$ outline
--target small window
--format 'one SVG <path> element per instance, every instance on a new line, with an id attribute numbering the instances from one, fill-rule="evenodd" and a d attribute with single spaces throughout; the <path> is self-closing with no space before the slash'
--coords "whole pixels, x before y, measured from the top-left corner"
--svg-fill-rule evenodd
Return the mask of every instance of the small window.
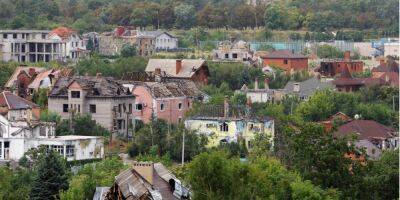
<path id="1" fill-rule="evenodd" d="M 190 107 L 190 102 L 187 102 L 187 105 L 189 109 Z"/>
<path id="2" fill-rule="evenodd" d="M 13 39 L 16 39 L 17 38 L 17 34 L 13 34 Z"/>
<path id="3" fill-rule="evenodd" d="M 3 34 L 3 38 L 6 39 L 7 39 L 8 34 L 7 36 L 7 34 Z"/>
<path id="4" fill-rule="evenodd" d="M 96 113 L 96 105 L 94 104 L 90 104 L 90 113 Z"/>
<path id="5" fill-rule="evenodd" d="M 224 122 L 224 123 L 220 125 L 220 131 L 228 132 L 229 129 L 227 128 L 229 128 L 227 123 Z"/>
<path id="6" fill-rule="evenodd" d="M 63 112 L 66 113 L 68 112 L 68 104 L 63 104 Z"/>
<path id="7" fill-rule="evenodd" d="M 164 109 L 164 103 L 161 103 L 160 106 L 160 110 L 163 111 Z"/>
<path id="8" fill-rule="evenodd" d="M 288 64 L 288 60 L 286 59 L 284 59 L 284 64 Z"/>
<path id="9" fill-rule="evenodd" d="M 178 109 L 181 110 L 182 108 L 182 103 L 178 103 Z"/>
<path id="10" fill-rule="evenodd" d="M 72 145 L 67 145 L 66 148 L 66 156 L 69 157 L 73 157 L 74 155 L 74 146 Z"/>
<path id="11" fill-rule="evenodd" d="M 42 39 L 46 39 L 46 34 L 42 34 L 41 37 Z"/>
<path id="12" fill-rule="evenodd" d="M 80 91 L 71 91 L 71 97 L 74 98 L 80 98 Z"/>
<path id="13" fill-rule="evenodd" d="M 25 34 L 23 34 L 21 35 L 24 40 L 25 38 Z"/>
<path id="14" fill-rule="evenodd" d="M 135 107 L 135 109 L 140 111 L 141 110 L 143 109 L 143 104 L 136 104 Z"/>
<path id="15" fill-rule="evenodd" d="M 229 58 L 229 54 L 225 54 L 225 58 Z"/>
<path id="16" fill-rule="evenodd" d="M 235 54 L 232 54 L 232 57 L 236 59 L 237 57 L 237 53 L 233 53 Z"/>

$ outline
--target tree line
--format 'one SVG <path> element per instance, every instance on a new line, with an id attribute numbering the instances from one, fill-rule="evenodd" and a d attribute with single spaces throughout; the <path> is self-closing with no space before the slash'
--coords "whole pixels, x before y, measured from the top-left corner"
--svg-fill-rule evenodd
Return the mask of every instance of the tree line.
<path id="1" fill-rule="evenodd" d="M 68 25 L 80 31 L 101 31 L 108 30 L 116 25 L 131 25 L 141 27 L 149 27 L 169 29 L 173 28 L 186 29 L 198 26 L 210 28 L 234 28 L 239 29 L 246 28 L 265 27 L 269 29 L 290 30 L 308 29 L 312 31 L 325 31 L 349 28 L 364 29 L 378 29 L 387 35 L 398 35 L 398 14 L 399 6 L 396 0 L 380 1 L 372 0 L 350 1 L 342 0 L 332 1 L 328 0 L 314 1 L 303 0 L 275 1 L 258 1 L 253 5 L 244 0 L 153 0 L 149 1 L 139 0 L 52 0 L 2 0 L 0 6 L 4 9 L 0 9 L 0 28 L 33 28 L 42 29 L 53 28 L 60 25 Z"/>

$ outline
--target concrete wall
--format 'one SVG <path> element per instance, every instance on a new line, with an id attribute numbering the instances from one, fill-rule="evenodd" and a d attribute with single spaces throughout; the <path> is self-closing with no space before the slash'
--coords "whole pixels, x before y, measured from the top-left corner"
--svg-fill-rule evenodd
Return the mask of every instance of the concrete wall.
<path id="1" fill-rule="evenodd" d="M 290 73 L 296 71 L 307 70 L 308 68 L 308 60 L 307 58 L 301 59 L 289 59 L 277 58 L 275 59 L 265 58 L 263 59 L 265 65 L 278 67 Z M 287 63 L 285 65 L 285 61 L 286 59 Z"/>

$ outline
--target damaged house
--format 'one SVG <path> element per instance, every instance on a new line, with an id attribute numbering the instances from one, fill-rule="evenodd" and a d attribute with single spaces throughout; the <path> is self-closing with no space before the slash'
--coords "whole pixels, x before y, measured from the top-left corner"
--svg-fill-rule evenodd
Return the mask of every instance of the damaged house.
<path id="1" fill-rule="evenodd" d="M 207 95 L 200 91 L 193 81 L 184 79 L 164 78 L 161 77 L 161 70 L 157 67 L 155 74 L 156 78 L 150 81 L 138 82 L 140 81 L 128 81 L 123 85 L 129 88 L 136 97 L 133 112 L 133 116 L 136 120 L 140 120 L 146 123 L 150 122 L 153 116 L 160 119 L 163 119 L 170 123 L 180 123 L 185 116 L 185 114 L 193 105 L 194 101 L 202 101 L 207 99 Z"/>
<path id="2" fill-rule="evenodd" d="M 145 72 L 154 72 L 157 68 L 161 70 L 161 73 L 165 73 L 167 76 L 175 78 L 193 80 L 196 84 L 203 85 L 207 85 L 208 81 L 209 74 L 209 70 L 205 60 L 199 59 L 150 59 L 146 67 Z"/>
<path id="3" fill-rule="evenodd" d="M 0 161 L 11 161 L 9 160 L 17 161 L 23 157 L 24 153 L 33 148 L 38 148 L 40 145 L 56 151 L 68 161 L 92 159 L 100 159 L 104 157 L 104 146 L 102 137 L 90 136 L 79 136 L 75 135 L 61 136 L 55 136 L 55 124 L 51 122 L 27 121 L 10 121 L 0 115 Z"/>
<path id="4" fill-rule="evenodd" d="M 90 114 L 95 121 L 102 126 L 112 132 L 117 132 L 123 134 L 127 134 L 129 124 L 133 116 L 131 115 L 135 97 L 124 87 L 117 81 L 110 77 L 102 77 L 100 73 L 96 76 L 85 76 L 65 77 L 58 79 L 48 96 L 48 107 L 49 111 L 58 113 L 62 119 L 69 119 L 76 114 Z"/>
<path id="5" fill-rule="evenodd" d="M 190 195 L 188 188 L 184 186 L 180 180 L 178 179 L 160 163 L 142 162 L 134 162 L 133 167 L 121 172 L 117 177 L 116 175 L 114 184 L 108 189 L 103 187 L 96 189 L 93 200 L 144 200 L 170 200 L 189 199 Z"/>
<path id="6" fill-rule="evenodd" d="M 270 118 L 258 118 L 249 114 L 249 108 L 246 108 L 245 114 L 243 115 L 238 112 L 239 109 L 229 105 L 226 96 L 223 109 L 223 116 L 218 113 L 219 107 L 212 107 L 201 111 L 199 115 L 195 116 L 192 116 L 185 120 L 185 127 L 189 130 L 195 131 L 199 134 L 207 136 L 208 140 L 207 147 L 215 147 L 221 144 L 226 143 L 244 141 L 247 148 L 251 150 L 253 140 L 256 134 L 260 134 L 269 137 L 271 143 L 273 146 L 274 130 L 274 120 Z M 216 111 L 216 109 L 218 114 L 212 113 Z"/>

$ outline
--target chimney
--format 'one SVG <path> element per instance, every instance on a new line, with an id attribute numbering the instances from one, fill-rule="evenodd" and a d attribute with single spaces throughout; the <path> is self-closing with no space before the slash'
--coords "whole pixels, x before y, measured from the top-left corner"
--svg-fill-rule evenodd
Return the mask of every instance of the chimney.
<path id="1" fill-rule="evenodd" d="M 161 69 L 159 68 L 155 68 L 154 74 L 155 78 L 156 83 L 157 82 L 161 82 Z"/>
<path id="2" fill-rule="evenodd" d="M 228 96 L 225 96 L 224 99 L 224 117 L 227 118 L 229 113 L 229 107 Z"/>
<path id="3" fill-rule="evenodd" d="M 293 92 L 300 92 L 300 84 L 298 83 L 294 83 L 293 90 Z"/>
<path id="4" fill-rule="evenodd" d="M 36 73 L 36 72 L 35 68 L 29 68 L 29 70 L 28 74 L 31 76 L 35 75 Z"/>
<path id="5" fill-rule="evenodd" d="M 268 78 L 265 78 L 264 81 L 264 89 L 269 89 L 269 82 Z"/>
<path id="6" fill-rule="evenodd" d="M 254 89 L 257 90 L 259 89 L 258 78 L 255 78 Z"/>
<path id="7" fill-rule="evenodd" d="M 345 51 L 344 54 L 344 60 L 349 61 L 350 59 L 350 51 Z"/>
<path id="8" fill-rule="evenodd" d="M 149 162 L 134 162 L 133 165 L 133 169 L 137 172 L 145 179 L 151 184 L 153 185 L 153 176 L 154 170 L 153 163 Z"/>
<path id="9" fill-rule="evenodd" d="M 102 73 L 96 73 L 96 78 L 100 78 L 102 75 Z"/>
<path id="10" fill-rule="evenodd" d="M 181 71 L 182 65 L 182 60 L 181 59 L 177 59 L 176 62 L 176 74 L 177 74 Z"/>

